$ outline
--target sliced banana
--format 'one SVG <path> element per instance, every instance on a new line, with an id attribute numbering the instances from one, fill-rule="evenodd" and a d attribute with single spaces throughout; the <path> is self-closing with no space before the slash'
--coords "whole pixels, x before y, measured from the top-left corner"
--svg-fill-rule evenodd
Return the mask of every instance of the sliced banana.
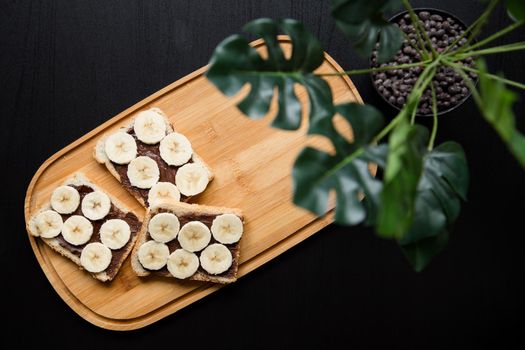
<path id="1" fill-rule="evenodd" d="M 148 230 L 152 238 L 156 241 L 162 243 L 166 243 L 174 239 L 177 235 L 179 231 L 180 226 L 179 219 L 174 214 L 170 213 L 159 213 L 152 217 L 148 225 Z"/>
<path id="2" fill-rule="evenodd" d="M 183 135 L 179 133 L 174 132 L 165 136 L 160 143 L 159 149 L 161 157 L 167 164 L 175 166 L 179 166 L 184 164 L 188 162 L 191 157 L 193 153 L 192 147 L 190 141 Z"/>
<path id="3" fill-rule="evenodd" d="M 157 163 L 149 157 L 145 156 L 139 156 L 131 161 L 128 165 L 127 175 L 132 186 L 144 189 L 148 189 L 158 182 L 160 173 Z"/>
<path id="4" fill-rule="evenodd" d="M 73 212 L 77 209 L 80 202 L 80 195 L 78 191 L 74 188 L 70 186 L 61 186 L 56 188 L 53 192 L 51 196 L 51 207 L 57 212 L 61 214 L 69 214 Z"/>
<path id="5" fill-rule="evenodd" d="M 210 231 L 206 225 L 201 222 L 197 221 L 192 221 L 185 224 L 180 230 L 178 236 L 178 240 L 182 248 L 186 249 L 190 252 L 196 252 L 201 250 L 205 248 L 209 243 L 211 239 L 211 235 Z"/>
<path id="6" fill-rule="evenodd" d="M 100 191 L 94 191 L 89 193 L 83 198 L 81 207 L 83 215 L 87 218 L 91 220 L 98 220 L 103 218 L 109 213 L 111 206 L 111 202 L 109 197 L 104 193 Z"/>
<path id="7" fill-rule="evenodd" d="M 222 273 L 228 270 L 232 264 L 233 259 L 230 250 L 225 246 L 221 244 L 216 243 L 209 246 L 201 253 L 200 258 L 200 262 L 203 269 L 207 272 L 214 275 Z"/>
<path id="8" fill-rule="evenodd" d="M 128 242 L 131 236 L 131 230 L 129 225 L 126 221 L 119 219 L 110 219 L 103 223 L 100 229 L 100 238 L 102 243 L 109 248 L 113 250 L 119 249 L 125 246 Z"/>
<path id="9" fill-rule="evenodd" d="M 214 238 L 221 243 L 226 244 L 230 244 L 235 243 L 239 241 L 243 233 L 243 224 L 240 218 L 233 214 L 223 214 L 218 216 L 213 220 L 211 228 L 212 233 Z"/>
<path id="10" fill-rule="evenodd" d="M 40 213 L 36 216 L 35 221 L 38 233 L 39 236 L 45 238 L 52 238 L 57 236 L 61 233 L 63 222 L 61 215 L 56 212 L 52 210 L 47 210 Z"/>
<path id="11" fill-rule="evenodd" d="M 199 266 L 199 259 L 196 254 L 187 251 L 183 249 L 178 249 L 169 255 L 167 262 L 167 268 L 170 273 L 175 277 L 181 279 L 185 279 L 192 276 L 197 270 Z"/>
<path id="12" fill-rule="evenodd" d="M 148 202 L 150 207 L 155 206 L 155 205 L 168 200 L 179 202 L 180 200 L 180 193 L 176 186 L 172 183 L 168 182 L 158 182 L 149 190 L 148 197 Z"/>
<path id="13" fill-rule="evenodd" d="M 82 216 L 78 215 L 73 215 L 66 220 L 63 224 L 62 231 L 62 235 L 67 242 L 71 244 L 76 246 L 84 244 L 89 241 L 93 233 L 93 226 L 89 220 Z"/>
<path id="14" fill-rule="evenodd" d="M 110 249 L 103 244 L 98 242 L 94 242 L 89 244 L 84 247 L 81 253 L 80 261 L 82 266 L 88 271 L 92 273 L 96 273 L 104 271 L 108 267 L 110 263 L 112 258 L 112 254 Z"/>
<path id="15" fill-rule="evenodd" d="M 106 140 L 104 146 L 105 152 L 108 158 L 113 162 L 119 164 L 127 164 L 136 157 L 137 153 L 137 147 L 135 139 L 129 134 L 125 132 L 120 131 L 116 133 L 109 136 Z"/>
<path id="16" fill-rule="evenodd" d="M 156 242 L 151 240 L 141 245 L 138 251 L 138 257 L 139 261 L 144 268 L 151 270 L 158 270 L 166 265 L 169 254 L 169 250 L 168 246 L 163 243 Z"/>
<path id="17" fill-rule="evenodd" d="M 177 170 L 175 182 L 177 187 L 181 194 L 188 196 L 196 195 L 204 191 L 207 186 L 209 181 L 208 177 L 208 173 L 202 165 L 194 163 L 190 163 L 184 165 Z"/>
<path id="18" fill-rule="evenodd" d="M 166 134 L 166 124 L 163 117 L 159 114 L 150 110 L 146 110 L 148 111 L 143 111 L 138 114 L 134 122 L 134 131 L 138 139 L 143 142 L 147 144 L 153 144 L 157 143 L 163 139 Z"/>

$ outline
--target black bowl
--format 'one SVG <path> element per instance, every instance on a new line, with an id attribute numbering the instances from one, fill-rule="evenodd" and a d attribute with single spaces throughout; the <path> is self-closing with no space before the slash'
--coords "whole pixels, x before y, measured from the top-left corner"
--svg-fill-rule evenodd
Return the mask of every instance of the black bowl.
<path id="1" fill-rule="evenodd" d="M 454 15 L 449 12 L 443 10 L 432 8 L 413 8 L 417 15 L 419 12 L 426 11 L 430 13 L 431 15 L 435 14 L 440 15 L 443 17 L 448 17 L 452 18 L 455 22 L 460 24 L 463 28 L 463 30 L 467 30 L 467 26 L 464 22 Z M 394 104 L 390 103 L 386 97 L 378 91 L 378 87 L 374 82 L 374 73 L 371 73 L 370 75 L 374 89 L 388 105 L 389 105 L 400 112 L 401 108 Z M 452 111 L 462 105 L 465 101 L 469 99 L 471 95 L 470 89 L 469 92 L 466 97 L 465 97 L 455 105 L 445 110 L 438 111 L 437 115 L 442 115 Z M 399 19 L 407 14 L 409 10 L 405 10 L 392 16 L 389 20 L 390 23 L 396 23 Z M 432 117 L 434 114 L 421 114 L 417 113 L 416 116 L 419 117 Z M 475 80 L 475 85 L 477 85 L 478 79 Z M 370 59 L 370 65 L 372 68 L 372 62 Z"/>

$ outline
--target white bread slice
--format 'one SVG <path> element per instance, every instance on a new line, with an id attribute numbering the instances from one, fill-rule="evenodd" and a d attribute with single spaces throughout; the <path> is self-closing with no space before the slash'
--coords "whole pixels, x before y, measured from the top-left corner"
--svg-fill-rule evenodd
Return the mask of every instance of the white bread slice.
<path id="1" fill-rule="evenodd" d="M 118 181 L 122 183 L 122 181 L 119 174 L 112 163 L 107 156 L 105 152 L 105 140 L 111 134 L 108 134 L 99 139 L 94 149 L 93 155 L 97 162 L 101 164 L 104 164 L 109 171 Z M 208 178 L 210 182 L 213 178 L 213 174 L 210 167 L 208 166 L 196 152 L 193 152 L 192 159 L 193 162 L 201 165 L 205 168 L 208 173 Z M 166 125 L 168 133 L 175 132 L 170 122 L 164 113 L 158 108 L 151 108 L 150 110 L 160 115 L 164 118 Z M 147 203 L 145 202 L 143 198 L 130 191 L 128 191 L 140 204 L 146 208 L 148 207 Z M 133 120 L 127 127 L 121 128 L 121 131 L 128 132 L 133 128 L 134 122 L 135 117 Z"/>
<path id="2" fill-rule="evenodd" d="M 111 203 L 121 211 L 128 214 L 131 210 L 115 198 L 111 196 L 105 191 L 101 189 L 92 182 L 86 178 L 84 174 L 80 173 L 76 173 L 65 181 L 62 185 L 69 185 L 80 186 L 84 185 L 105 193 L 110 197 Z M 103 282 L 110 281 L 117 275 L 123 263 L 133 248 L 139 234 L 137 234 L 131 237 L 125 248 L 125 250 L 115 269 L 114 274 L 109 275 L 104 271 L 92 274 L 93 277 Z M 80 267 L 80 269 L 83 269 L 80 262 L 80 258 L 67 249 L 62 246 L 57 238 L 49 238 L 35 237 L 35 239 L 41 238 L 40 239 L 55 251 L 68 258 Z M 38 236 L 38 230 L 36 226 L 36 217 L 40 212 L 51 209 L 50 201 L 36 211 L 29 220 L 29 221 L 26 225 L 29 233 L 34 236 Z M 140 220 L 140 216 L 133 212 L 132 213 Z"/>
<path id="3" fill-rule="evenodd" d="M 149 220 L 160 210 L 166 210 L 174 214 L 178 217 L 188 215 L 202 214 L 209 215 L 219 215 L 229 213 L 236 215 L 244 221 L 244 218 L 241 210 L 236 208 L 217 207 L 170 201 L 165 201 L 147 210 L 143 223 L 142 228 L 138 235 L 138 239 L 131 256 L 131 266 L 138 276 L 147 276 L 151 274 L 160 274 L 157 272 L 144 269 L 138 259 L 138 250 L 142 244 L 146 242 L 148 235 L 147 233 Z M 203 281 L 226 284 L 236 281 L 240 251 L 240 241 L 235 244 L 236 249 L 233 258 L 233 277 L 217 276 L 212 275 L 198 271 L 187 280 Z M 168 272 L 162 276 L 174 278 Z"/>

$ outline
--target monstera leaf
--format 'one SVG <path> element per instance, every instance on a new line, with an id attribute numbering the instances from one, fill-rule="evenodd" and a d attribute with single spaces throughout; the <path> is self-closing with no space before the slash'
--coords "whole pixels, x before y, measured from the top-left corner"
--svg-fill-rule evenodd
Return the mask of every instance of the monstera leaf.
<path id="1" fill-rule="evenodd" d="M 340 223 L 351 225 L 359 224 L 366 219 L 370 223 L 374 223 L 379 203 L 379 195 L 381 191 L 381 182 L 373 177 L 370 173 L 368 167 L 369 162 L 383 162 L 386 155 L 386 148 L 382 146 L 369 145 L 384 123 L 381 113 L 371 106 L 352 103 L 338 106 L 336 111 L 351 124 L 354 137 L 353 143 L 348 143 L 340 134 L 335 134 L 330 137 L 336 149 L 336 153 L 332 155 L 310 147 L 305 148 L 298 157 L 293 167 L 294 195 L 294 203 L 318 215 L 322 215 L 326 212 L 329 193 L 332 189 L 336 191 L 337 197 L 335 220 Z M 361 198 L 364 193 L 364 199 Z"/>
<path id="2" fill-rule="evenodd" d="M 417 271 L 422 270 L 434 256 L 438 254 L 446 245 L 451 227 L 459 215 L 462 200 L 466 200 L 469 181 L 469 173 L 466 158 L 462 147 L 454 142 L 445 142 L 424 156 L 423 172 L 418 185 L 413 221 L 409 230 L 398 241 L 407 257 Z"/>
<path id="3" fill-rule="evenodd" d="M 446 230 L 433 237 L 426 238 L 400 247 L 416 272 L 421 272 L 435 256 L 439 254 L 447 245 L 449 237 L 449 232 Z"/>
<path id="4" fill-rule="evenodd" d="M 509 149 L 524 168 L 525 166 L 525 136 L 519 132 L 516 126 L 515 116 L 512 109 L 513 104 L 517 99 L 517 95 L 506 88 L 504 83 L 500 81 L 496 81 L 486 76 L 487 71 L 485 62 L 478 59 L 477 66 L 480 71 L 480 82 L 481 104 L 480 109 L 484 117 L 498 133 Z"/>
<path id="5" fill-rule="evenodd" d="M 354 46 L 357 52 L 364 56 L 370 56 L 371 53 L 379 39 L 378 56 L 378 61 L 381 63 L 389 61 L 401 47 L 403 40 L 403 35 L 399 28 L 387 21 L 384 15 L 386 12 L 398 9 L 401 4 L 401 0 L 332 0 L 332 14 L 341 30 L 354 42 Z"/>
<path id="6" fill-rule="evenodd" d="M 406 233 L 412 223 L 413 219 L 417 189 L 423 166 L 423 157 L 426 151 L 425 145 L 429 135 L 427 129 L 419 125 L 411 125 L 408 120 L 402 119 L 391 134 L 389 141 L 389 151 L 384 178 L 384 187 L 381 196 L 381 203 L 377 227 L 377 231 L 381 236 L 400 238 Z"/>
<path id="7" fill-rule="evenodd" d="M 238 35 L 230 36 L 218 45 L 212 56 L 206 76 L 218 89 L 228 96 L 233 96 L 246 84 L 250 84 L 250 92 L 238 105 L 239 109 L 250 118 L 257 119 L 266 115 L 275 92 L 278 91 L 278 113 L 272 125 L 281 129 L 294 130 L 300 127 L 302 106 L 294 91 L 294 84 L 301 84 L 306 88 L 310 103 L 309 114 L 311 128 L 315 126 L 315 122 L 331 117 L 334 113 L 331 88 L 323 79 L 311 73 L 323 63 L 324 55 L 320 42 L 298 21 L 287 19 L 277 21 L 269 19 L 258 19 L 247 24 L 244 29 L 249 32 L 264 39 L 268 53 L 267 60 L 263 58 L 249 43 L 245 37 Z M 277 39 L 277 35 L 282 32 L 291 38 L 292 46 L 291 56 L 287 58 Z"/>
<path id="8" fill-rule="evenodd" d="M 506 3 L 509 14 L 513 20 L 518 21 L 525 21 L 525 1 L 521 0 L 506 0 Z"/>

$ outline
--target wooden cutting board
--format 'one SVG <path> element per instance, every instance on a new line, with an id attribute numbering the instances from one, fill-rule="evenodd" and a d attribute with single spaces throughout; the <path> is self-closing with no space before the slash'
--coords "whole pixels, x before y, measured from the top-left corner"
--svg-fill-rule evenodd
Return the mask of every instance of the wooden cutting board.
<path id="1" fill-rule="evenodd" d="M 191 141 L 194 148 L 213 169 L 215 176 L 205 193 L 195 198 L 194 202 L 211 205 L 242 208 L 246 218 L 245 233 L 241 242 L 240 278 L 310 236 L 333 221 L 332 211 L 319 219 L 291 203 L 292 186 L 291 169 L 296 156 L 307 145 L 313 145 L 327 150 L 331 149 L 330 143 L 320 136 L 306 137 L 306 122 L 296 133 L 274 129 L 268 126 L 275 113 L 276 99 L 268 116 L 260 121 L 249 120 L 238 111 L 234 104 L 247 92 L 247 87 L 237 98 L 227 99 L 204 76 L 206 66 L 168 86 L 124 111 L 55 154 L 46 161 L 35 174 L 28 188 L 25 201 L 25 218 L 27 222 L 36 209 L 49 200 L 51 191 L 74 172 L 82 172 L 94 182 L 126 204 L 141 218 L 145 211 L 92 156 L 93 147 L 99 137 L 129 123 L 133 115 L 140 110 L 157 107 L 163 110 L 174 124 L 175 129 L 185 134 Z M 42 269 L 59 296 L 80 316 L 99 327 L 115 330 L 131 330 L 146 326 L 169 315 L 219 289 L 220 285 L 197 282 L 183 282 L 155 277 L 141 278 L 134 275 L 128 259 L 113 282 L 104 284 L 94 279 L 67 259 L 55 253 L 38 239 L 29 235 L 30 244 Z M 348 77 L 333 76 L 328 79 L 337 103 L 362 100 Z M 320 72 L 337 72 L 343 69 L 327 54 Z M 351 136 L 351 129 L 345 121 L 336 119 L 337 129 Z M 291 45 L 285 37 L 280 37 L 281 46 L 289 52 Z M 262 52 L 266 51 L 262 40 L 251 43 Z M 305 90 L 298 86 L 299 98 L 305 103 Z"/>

